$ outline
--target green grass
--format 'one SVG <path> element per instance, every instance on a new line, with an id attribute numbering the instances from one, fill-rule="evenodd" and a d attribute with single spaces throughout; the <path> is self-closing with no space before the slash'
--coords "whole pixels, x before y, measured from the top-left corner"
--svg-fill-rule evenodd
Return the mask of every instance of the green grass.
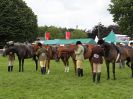
<path id="1" fill-rule="evenodd" d="M 1 57 L 0 55 L 0 99 L 133 99 L 133 78 L 131 78 L 131 70 L 127 67 L 124 69 L 120 69 L 117 65 L 116 70 L 116 76 L 117 80 L 113 80 L 112 71 L 112 66 L 110 69 L 110 73 L 111 79 L 107 81 L 107 76 L 106 69 L 105 65 L 102 66 L 101 83 L 97 84 L 92 82 L 92 78 L 90 65 L 87 60 L 85 61 L 84 62 L 84 77 L 80 78 L 76 77 L 74 73 L 73 63 L 71 61 L 70 64 L 70 72 L 68 73 L 64 73 L 64 67 L 62 62 L 57 63 L 54 61 L 51 62 L 51 71 L 49 75 L 48 74 L 44 75 L 41 75 L 40 71 L 40 67 L 38 71 L 35 71 L 35 66 L 34 61 L 30 60 L 32 59 L 25 60 L 25 71 L 23 72 L 18 72 L 18 61 L 16 58 L 15 62 L 14 71 L 9 73 L 8 71 L 7 73 L 7 58 L 5 57 Z"/>

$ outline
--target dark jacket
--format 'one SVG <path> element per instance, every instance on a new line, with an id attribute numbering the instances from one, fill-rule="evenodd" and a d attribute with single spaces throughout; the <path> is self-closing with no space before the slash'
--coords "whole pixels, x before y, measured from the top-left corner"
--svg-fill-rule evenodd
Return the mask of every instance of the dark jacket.
<path id="1" fill-rule="evenodd" d="M 92 62 L 98 64 L 102 64 L 103 62 L 103 58 L 102 57 L 103 53 L 103 49 L 98 45 L 96 46 L 92 49 Z"/>
<path id="2" fill-rule="evenodd" d="M 38 49 L 36 54 L 38 55 L 40 61 L 42 61 L 46 59 L 47 59 L 46 50 L 46 49 L 41 47 L 41 48 Z"/>

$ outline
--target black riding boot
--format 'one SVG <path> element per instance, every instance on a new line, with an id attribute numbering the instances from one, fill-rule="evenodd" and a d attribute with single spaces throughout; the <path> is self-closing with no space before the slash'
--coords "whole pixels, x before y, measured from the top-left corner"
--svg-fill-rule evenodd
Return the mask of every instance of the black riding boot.
<path id="1" fill-rule="evenodd" d="M 46 72 L 46 67 L 43 67 L 43 74 L 47 73 Z"/>
<path id="2" fill-rule="evenodd" d="M 97 81 L 99 84 L 100 80 L 100 77 L 101 73 L 99 73 L 101 72 L 97 73 Z"/>
<path id="3" fill-rule="evenodd" d="M 41 67 L 41 72 L 43 75 L 43 67 Z"/>
<path id="4" fill-rule="evenodd" d="M 8 72 L 10 72 L 10 70 L 11 66 L 8 66 Z"/>
<path id="5" fill-rule="evenodd" d="M 95 82 L 96 74 L 97 73 L 93 72 L 93 82 Z"/>
<path id="6" fill-rule="evenodd" d="M 11 71 L 13 71 L 13 66 L 11 66 Z"/>
<path id="7" fill-rule="evenodd" d="M 81 74 L 81 69 L 79 68 L 77 69 L 78 75 L 79 78 Z"/>
<path id="8" fill-rule="evenodd" d="M 81 73 L 81 78 L 83 75 L 83 69 L 80 69 Z"/>

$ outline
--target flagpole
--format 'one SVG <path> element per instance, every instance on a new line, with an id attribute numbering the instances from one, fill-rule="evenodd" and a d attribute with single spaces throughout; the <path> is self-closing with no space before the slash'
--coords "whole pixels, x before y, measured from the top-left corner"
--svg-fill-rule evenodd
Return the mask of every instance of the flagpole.
<path id="1" fill-rule="evenodd" d="M 98 25 L 98 38 L 100 38 L 100 32 L 99 27 L 101 24 L 101 22 L 99 22 Z"/>

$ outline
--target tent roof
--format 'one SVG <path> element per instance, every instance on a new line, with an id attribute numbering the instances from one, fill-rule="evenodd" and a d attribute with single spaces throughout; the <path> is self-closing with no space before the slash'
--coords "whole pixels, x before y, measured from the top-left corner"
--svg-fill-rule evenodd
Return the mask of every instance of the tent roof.
<path id="1" fill-rule="evenodd" d="M 107 42 L 114 42 L 118 41 L 116 37 L 114 32 L 112 31 L 111 31 L 108 36 L 106 36 L 104 40 Z"/>
<path id="2" fill-rule="evenodd" d="M 68 40 L 64 39 L 60 39 L 48 40 L 44 40 L 44 44 L 58 44 L 56 45 L 65 44 L 76 44 L 77 41 L 80 41 L 84 44 L 88 44 L 86 43 L 92 44 L 96 44 L 96 42 L 92 39 L 88 38 L 86 39 L 72 39 Z"/>
<path id="3" fill-rule="evenodd" d="M 107 37 L 106 35 L 105 39 L 104 37 L 105 42 L 109 42 L 118 43 L 122 42 L 123 43 L 128 43 L 128 41 L 124 41 L 120 40 L 116 37 L 116 35 L 112 30 Z"/>

